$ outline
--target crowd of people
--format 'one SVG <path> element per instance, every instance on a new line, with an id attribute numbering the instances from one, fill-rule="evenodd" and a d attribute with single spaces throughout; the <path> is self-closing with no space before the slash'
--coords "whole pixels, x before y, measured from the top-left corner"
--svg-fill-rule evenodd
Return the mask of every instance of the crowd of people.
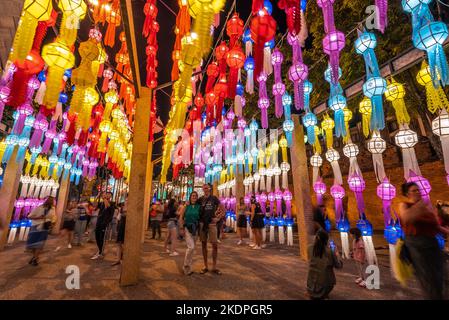
<path id="1" fill-rule="evenodd" d="M 187 203 L 170 198 L 166 204 L 157 199 L 151 206 L 149 217 L 152 239 L 162 240 L 161 223 L 165 220 L 167 232 L 164 241 L 164 251 L 173 257 L 179 255 L 178 249 L 180 239 L 185 241 L 186 248 L 183 264 L 184 275 L 194 274 L 193 263 L 198 239 L 201 243 L 203 266 L 199 273 L 204 274 L 208 272 L 219 275 L 223 274 L 218 267 L 218 246 L 223 235 L 223 227 L 225 223 L 225 208 L 218 198 L 212 194 L 212 186 L 206 183 L 202 188 L 203 193 L 201 197 L 193 190 Z M 396 258 L 411 266 L 426 298 L 433 299 L 445 299 L 446 258 L 436 236 L 448 237 L 449 231 L 449 202 L 438 201 L 435 208 L 430 201 L 422 198 L 419 187 L 416 183 L 410 182 L 401 186 L 404 199 L 399 205 L 399 219 L 402 230 L 400 251 Z M 119 265 L 122 259 L 127 209 L 127 201 L 116 205 L 112 200 L 112 193 L 104 192 L 96 202 L 91 203 L 84 198 L 69 201 L 63 216 L 63 221 L 57 247 L 53 250 L 58 251 L 65 246 L 71 250 L 73 245 L 79 246 L 86 242 L 95 242 L 98 250 L 90 259 L 95 260 L 104 259 L 106 240 L 116 241 L 117 260 L 111 265 Z M 309 266 L 307 281 L 307 291 L 310 299 L 327 299 L 335 286 L 337 281 L 334 270 L 343 268 L 343 262 L 338 249 L 332 239 L 329 220 L 324 204 L 315 208 L 313 217 L 315 236 L 314 243 L 308 248 Z M 27 248 L 31 254 L 30 265 L 37 266 L 49 233 L 56 222 L 55 201 L 54 197 L 49 197 L 42 205 L 34 209 L 28 216 L 32 223 L 27 242 Z M 264 226 L 264 214 L 258 202 L 253 196 L 249 208 L 241 197 L 236 207 L 238 245 L 244 244 L 249 222 L 252 232 L 252 241 L 249 245 L 255 250 L 264 248 L 262 232 Z M 362 288 L 366 287 L 365 272 L 367 260 L 363 238 L 360 229 L 352 228 L 349 232 L 352 237 L 351 257 L 357 267 L 355 283 Z M 210 265 L 208 244 L 210 244 L 212 261 Z"/>

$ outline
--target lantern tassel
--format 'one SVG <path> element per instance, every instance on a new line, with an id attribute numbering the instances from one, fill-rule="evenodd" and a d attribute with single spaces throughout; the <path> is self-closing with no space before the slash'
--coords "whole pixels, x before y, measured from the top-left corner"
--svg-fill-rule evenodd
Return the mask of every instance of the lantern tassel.
<path id="1" fill-rule="evenodd" d="M 264 51 L 263 66 L 263 70 L 267 75 L 268 76 L 272 74 L 273 72 L 273 68 L 271 60 L 271 49 L 268 45 L 267 47 L 264 47 Z"/>
<path id="2" fill-rule="evenodd" d="M 385 121 L 383 108 L 382 95 L 375 95 L 371 97 L 372 110 L 371 119 L 371 130 L 380 130 L 384 129 L 385 125 Z"/>
<path id="3" fill-rule="evenodd" d="M 375 3 L 376 9 L 377 7 L 376 14 L 378 29 L 382 32 L 380 33 L 384 33 L 388 22 L 387 12 L 388 10 L 388 0 L 376 0 Z"/>
<path id="4" fill-rule="evenodd" d="M 408 180 L 410 176 L 410 171 L 412 171 L 418 175 L 421 175 L 420 169 L 417 161 L 416 154 L 414 148 L 402 148 L 402 152 L 404 171 L 404 176 L 406 180 Z"/>
<path id="5" fill-rule="evenodd" d="M 287 245 L 289 246 L 293 246 L 293 233 L 292 226 L 289 224 L 287 227 Z"/>
<path id="6" fill-rule="evenodd" d="M 340 232 L 342 248 L 342 258 L 345 259 L 349 259 L 350 257 L 349 236 L 348 238 L 348 232 Z"/>
<path id="7" fill-rule="evenodd" d="M 449 84 L 449 74 L 448 69 L 449 69 L 443 47 L 441 44 L 435 44 L 428 52 L 428 56 L 430 72 L 432 79 L 434 87 L 437 88 L 441 86 L 443 87 Z"/>
<path id="8" fill-rule="evenodd" d="M 341 172 L 340 167 L 338 163 L 338 161 L 332 161 L 331 164 L 334 176 L 334 183 L 337 184 L 342 185 L 343 183 L 342 175 Z"/>
<path id="9" fill-rule="evenodd" d="M 254 71 L 250 69 L 248 70 L 247 71 L 247 75 L 246 84 L 245 88 L 247 93 L 252 94 L 254 93 Z"/>

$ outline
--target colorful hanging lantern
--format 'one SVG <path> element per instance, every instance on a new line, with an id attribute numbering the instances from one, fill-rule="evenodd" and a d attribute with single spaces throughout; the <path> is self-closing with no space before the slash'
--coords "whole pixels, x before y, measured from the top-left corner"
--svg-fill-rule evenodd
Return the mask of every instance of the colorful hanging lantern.
<path id="1" fill-rule="evenodd" d="M 400 147 L 402 151 L 403 162 L 404 170 L 404 176 L 406 180 L 410 177 L 410 170 L 417 174 L 421 175 L 415 152 L 414 147 L 418 142 L 418 137 L 416 133 L 408 128 L 407 124 L 400 126 L 400 130 L 398 132 L 395 137 L 395 141 L 396 145 Z"/>
<path id="2" fill-rule="evenodd" d="M 447 111 L 449 104 L 449 102 L 444 91 L 441 86 L 435 88 L 433 84 L 429 65 L 424 61 L 420 70 L 417 75 L 417 80 L 420 85 L 425 86 L 427 99 L 427 106 L 430 112 L 434 113 L 445 108 Z"/>
<path id="3" fill-rule="evenodd" d="M 326 145 L 328 149 L 332 148 L 333 146 L 333 128 L 335 127 L 335 123 L 334 122 L 329 116 L 325 115 L 321 123 L 321 127 L 323 131 L 324 129 L 326 140 Z"/>
<path id="4" fill-rule="evenodd" d="M 440 115 L 432 121 L 432 132 L 436 135 L 440 137 L 442 148 L 445 167 L 445 170 L 447 174 L 447 180 L 449 184 L 449 116 L 445 108 L 440 113 Z"/>
<path id="5" fill-rule="evenodd" d="M 272 60 L 271 61 L 274 67 L 275 83 L 274 81 L 272 92 L 275 97 L 275 114 L 277 118 L 281 117 L 283 113 L 283 109 L 282 98 L 285 91 L 285 86 L 282 82 L 281 69 L 281 65 L 284 59 L 282 53 L 276 48 L 271 56 Z"/>
<path id="6" fill-rule="evenodd" d="M 337 228 L 340 232 L 342 244 L 342 258 L 350 258 L 349 251 L 349 243 L 348 236 L 349 224 L 347 220 L 344 215 L 343 203 L 342 201 L 345 196 L 345 190 L 340 184 L 334 183 L 330 190 L 331 195 L 334 199 L 335 203 L 335 219 L 337 226 Z"/>
<path id="7" fill-rule="evenodd" d="M 380 182 L 386 177 L 383 162 L 382 154 L 386 149 L 386 142 L 381 137 L 379 131 L 373 131 L 372 138 L 368 141 L 367 146 L 368 150 L 372 153 L 373 164 L 376 177 L 378 182 Z"/>
<path id="8" fill-rule="evenodd" d="M 362 101 L 360 102 L 359 107 L 359 111 L 362 116 L 362 130 L 365 137 L 368 137 L 370 132 L 370 124 L 372 109 L 371 101 L 368 97 L 364 97 Z"/>
<path id="9" fill-rule="evenodd" d="M 340 167 L 338 163 L 338 161 L 340 158 L 339 152 L 332 148 L 329 148 L 325 155 L 328 162 L 329 161 L 330 162 L 333 170 L 334 178 L 334 183 L 340 185 L 343 183 Z"/>
<path id="10" fill-rule="evenodd" d="M 313 188 L 317 198 L 317 205 L 323 205 L 323 196 L 326 192 L 327 187 L 326 186 L 326 185 L 322 180 L 321 178 L 318 178 L 316 182 L 313 184 Z"/>
<path id="11" fill-rule="evenodd" d="M 408 113 L 406 108 L 404 99 L 405 95 L 405 90 L 403 85 L 395 81 L 392 77 L 391 80 L 387 87 L 385 92 L 385 96 L 387 100 L 392 102 L 393 107 L 395 111 L 396 117 L 398 124 L 409 124 L 410 120 L 410 117 Z"/>

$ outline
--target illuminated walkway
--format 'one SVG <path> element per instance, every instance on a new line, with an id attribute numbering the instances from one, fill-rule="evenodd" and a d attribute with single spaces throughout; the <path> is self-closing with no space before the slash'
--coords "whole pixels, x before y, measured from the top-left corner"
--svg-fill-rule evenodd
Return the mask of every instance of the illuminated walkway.
<path id="1" fill-rule="evenodd" d="M 119 266 L 111 267 L 115 254 L 115 243 L 108 243 L 106 259 L 102 261 L 93 261 L 89 259 L 95 251 L 95 245 L 90 243 L 71 249 L 63 249 L 59 252 L 53 251 L 56 246 L 55 238 L 49 240 L 39 266 L 33 267 L 26 264 L 30 256 L 24 252 L 24 245 L 17 245 L 0 253 L 0 299 L 230 299 L 306 299 L 305 291 L 307 272 L 307 265 L 298 259 L 298 248 L 275 245 L 268 245 L 268 249 L 258 250 L 251 250 L 247 247 L 236 247 L 236 235 L 231 235 L 222 241 L 219 251 L 219 266 L 224 275 L 219 276 L 211 274 L 201 275 L 197 273 L 189 277 L 181 275 L 185 243 L 180 244 L 180 256 L 173 258 L 162 252 L 164 242 L 147 239 L 145 243 L 140 284 L 134 287 L 122 288 L 118 286 Z M 412 289 L 402 289 L 391 276 L 389 269 L 383 266 L 388 264 L 388 250 L 377 250 L 381 268 L 381 290 L 369 290 L 360 288 L 354 284 L 355 264 L 351 261 L 344 261 L 344 269 L 337 271 L 337 285 L 329 298 L 334 299 L 415 299 L 420 297 L 415 283 Z M 81 274 L 80 282 L 81 286 L 80 290 L 68 290 L 65 286 L 65 268 L 71 264 L 79 266 Z M 195 257 L 194 270 L 198 272 L 202 268 L 199 250 Z M 375 240 L 376 247 L 383 243 L 380 235 Z"/>

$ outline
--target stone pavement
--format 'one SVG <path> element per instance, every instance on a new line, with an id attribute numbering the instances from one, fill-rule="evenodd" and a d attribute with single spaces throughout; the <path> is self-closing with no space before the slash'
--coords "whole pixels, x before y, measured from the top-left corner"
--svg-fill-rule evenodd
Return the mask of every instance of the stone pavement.
<path id="1" fill-rule="evenodd" d="M 180 257 L 169 257 L 163 250 L 163 241 L 146 238 L 143 250 L 141 280 L 138 285 L 130 287 L 119 287 L 120 266 L 110 267 L 115 257 L 115 245 L 112 241 L 107 244 L 106 257 L 103 261 L 93 261 L 89 259 L 96 250 L 95 244 L 87 243 L 80 247 L 64 248 L 57 252 L 53 252 L 59 241 L 54 236 L 48 241 L 39 266 L 34 267 L 27 264 L 30 255 L 24 252 L 24 243 L 15 245 L 0 253 L 0 299 L 168 299 L 185 300 L 192 299 L 237 300 L 241 299 L 262 300 L 285 299 L 306 299 L 307 264 L 299 259 L 299 251 L 297 237 L 293 248 L 269 243 L 266 249 L 252 250 L 247 246 L 236 246 L 236 234 L 228 234 L 219 247 L 219 268 L 224 274 L 220 276 L 209 273 L 204 275 L 198 273 L 202 266 L 202 260 L 199 245 L 194 260 L 194 270 L 198 272 L 188 277 L 182 274 L 183 257 L 185 250 L 185 242 L 180 242 L 179 247 Z M 420 293 L 414 282 L 411 288 L 402 289 L 392 277 L 388 265 L 388 250 L 377 250 L 380 267 L 381 286 L 379 290 L 369 290 L 358 287 L 354 282 L 356 271 L 355 264 L 351 261 L 344 261 L 343 270 L 337 270 L 337 284 L 330 296 L 331 299 L 420 299 Z M 68 290 L 65 286 L 66 275 L 65 270 L 68 265 L 77 265 L 80 269 L 80 290 Z M 374 242 L 377 247 L 382 246 L 382 236 L 377 236 Z"/>

